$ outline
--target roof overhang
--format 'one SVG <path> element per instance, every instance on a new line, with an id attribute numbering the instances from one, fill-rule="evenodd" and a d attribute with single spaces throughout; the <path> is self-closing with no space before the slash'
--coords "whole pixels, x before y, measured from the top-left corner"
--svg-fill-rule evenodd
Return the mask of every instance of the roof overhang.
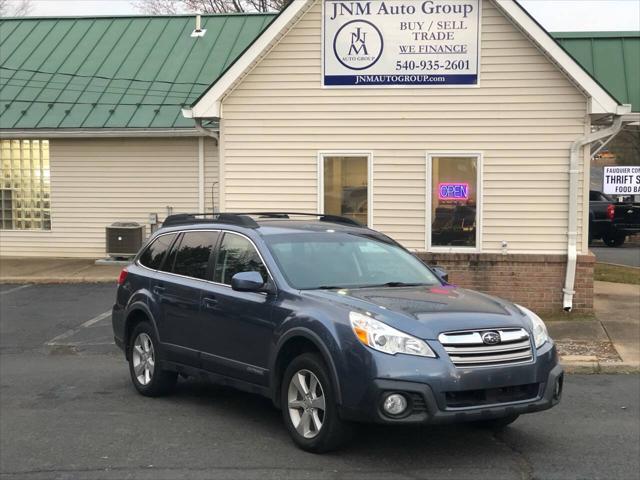
<path id="1" fill-rule="evenodd" d="M 273 21 L 249 47 L 221 76 L 217 81 L 196 100 L 190 109 L 182 109 L 183 115 L 187 118 L 221 118 L 221 101 L 225 94 L 233 88 L 274 46 L 317 0 L 295 0 L 288 4 Z"/>
<path id="2" fill-rule="evenodd" d="M 173 129 L 161 128 L 150 129 L 142 128 L 128 128 L 126 129 L 104 128 L 66 129 L 0 129 L 0 138 L 14 139 L 19 138 L 49 139 L 54 138 L 116 138 L 139 137 L 195 137 L 204 136 L 204 134 L 192 128 L 177 128 Z"/>
<path id="3" fill-rule="evenodd" d="M 532 18 L 516 0 L 492 0 L 496 7 L 519 28 L 522 32 L 527 37 L 558 67 L 585 93 L 589 100 L 588 114 L 610 114 L 619 115 L 631 112 L 631 106 L 623 105 L 608 92 L 565 51 L 541 25 Z"/>
<path id="4" fill-rule="evenodd" d="M 567 53 L 561 47 L 540 24 L 536 22 L 516 0 L 492 0 L 496 7 L 520 29 L 552 62 L 557 65 L 588 98 L 588 113 L 595 115 L 609 114 L 618 115 L 630 113 L 630 106 L 621 104 L 609 93 Z M 288 5 L 251 45 L 203 95 L 195 101 L 190 109 L 182 109 L 183 116 L 187 118 L 222 118 L 222 99 L 273 47 L 317 0 L 295 0 Z"/>

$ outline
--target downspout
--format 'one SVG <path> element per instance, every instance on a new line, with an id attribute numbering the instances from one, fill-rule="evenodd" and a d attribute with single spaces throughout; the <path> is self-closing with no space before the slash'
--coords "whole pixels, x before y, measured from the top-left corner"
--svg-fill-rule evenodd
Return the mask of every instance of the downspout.
<path id="1" fill-rule="evenodd" d="M 563 309 L 569 313 L 572 309 L 573 303 L 575 280 L 577 261 L 577 248 L 578 176 L 580 172 L 578 167 L 579 161 L 580 150 L 584 147 L 596 141 L 610 136 L 614 136 L 621 130 L 623 119 L 621 115 L 615 115 L 613 123 L 610 127 L 586 135 L 578 139 L 572 143 L 570 153 L 569 182 L 569 209 L 568 228 L 567 265 L 565 283 L 563 290 Z"/>
<path id="2" fill-rule="evenodd" d="M 205 213 L 205 171 L 204 148 L 204 136 L 200 136 L 198 140 L 198 212 Z M 195 127 L 197 131 L 206 136 L 214 138 L 217 146 L 219 137 L 217 132 L 211 130 L 204 127 L 201 119 L 195 119 Z"/>

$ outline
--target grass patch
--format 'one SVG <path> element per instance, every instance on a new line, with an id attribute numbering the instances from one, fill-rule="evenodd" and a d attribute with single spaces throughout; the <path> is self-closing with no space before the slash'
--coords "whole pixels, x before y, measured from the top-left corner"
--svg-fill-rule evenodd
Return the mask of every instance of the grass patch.
<path id="1" fill-rule="evenodd" d="M 594 273 L 594 280 L 612 282 L 617 283 L 636 284 L 636 285 L 640 284 L 640 269 L 632 267 L 617 266 L 608 264 L 596 263 Z"/>

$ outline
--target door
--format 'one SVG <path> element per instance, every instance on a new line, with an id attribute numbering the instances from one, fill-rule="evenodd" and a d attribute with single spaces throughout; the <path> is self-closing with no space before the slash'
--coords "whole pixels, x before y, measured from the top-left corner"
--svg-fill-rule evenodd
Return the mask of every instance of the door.
<path id="1" fill-rule="evenodd" d="M 265 281 L 270 281 L 267 269 L 252 242 L 244 236 L 229 232 L 225 232 L 219 246 L 213 269 L 213 283 L 206 286 L 202 304 L 204 309 L 201 342 L 203 367 L 212 371 L 262 385 L 268 385 L 268 351 L 273 332 L 271 313 L 273 298 L 264 293 L 246 292 L 238 292 L 231 289 L 231 279 L 238 272 L 259 271 Z"/>
<path id="2" fill-rule="evenodd" d="M 160 319 L 158 327 L 161 341 L 168 360 L 194 366 L 199 366 L 199 339 L 202 313 L 201 302 L 204 287 L 210 271 L 210 259 L 219 235 L 217 231 L 190 231 L 182 234 L 169 253 L 163 272 L 159 272 L 152 288 L 154 294 L 160 301 Z"/>

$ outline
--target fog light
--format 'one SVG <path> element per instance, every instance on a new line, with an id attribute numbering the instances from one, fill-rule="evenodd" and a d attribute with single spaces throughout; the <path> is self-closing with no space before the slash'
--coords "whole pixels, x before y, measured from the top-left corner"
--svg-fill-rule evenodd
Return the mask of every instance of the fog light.
<path id="1" fill-rule="evenodd" d="M 383 406 L 384 411 L 388 414 L 394 416 L 400 415 L 406 411 L 407 407 L 407 399 L 401 394 L 394 393 L 387 396 L 384 401 Z"/>

